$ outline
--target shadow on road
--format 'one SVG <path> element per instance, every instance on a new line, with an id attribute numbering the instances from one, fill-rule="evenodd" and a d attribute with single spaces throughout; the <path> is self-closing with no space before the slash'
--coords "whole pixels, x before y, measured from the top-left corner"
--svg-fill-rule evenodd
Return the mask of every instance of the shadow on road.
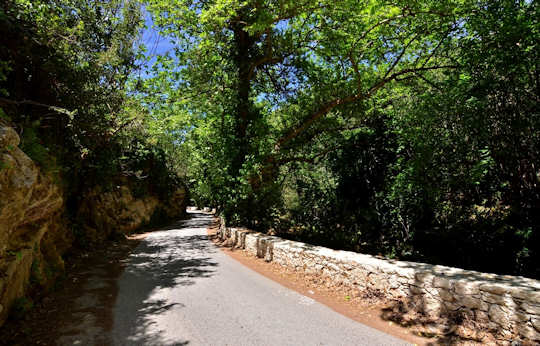
<path id="1" fill-rule="evenodd" d="M 119 282 L 120 292 L 116 303 L 115 314 L 114 341 L 119 344 L 186 345 L 189 341 L 168 338 L 165 334 L 166 329 L 170 330 L 171 326 L 166 324 L 174 323 L 174 311 L 183 308 L 183 304 L 173 301 L 170 297 L 183 294 L 179 287 L 195 285 L 201 279 L 212 277 L 218 265 L 208 255 L 218 250 L 209 240 L 207 235 L 200 235 L 200 229 L 209 227 L 212 222 L 212 217 L 204 214 L 195 214 L 192 219 L 181 221 L 152 233 L 141 243 L 128 259 L 128 264 Z"/>

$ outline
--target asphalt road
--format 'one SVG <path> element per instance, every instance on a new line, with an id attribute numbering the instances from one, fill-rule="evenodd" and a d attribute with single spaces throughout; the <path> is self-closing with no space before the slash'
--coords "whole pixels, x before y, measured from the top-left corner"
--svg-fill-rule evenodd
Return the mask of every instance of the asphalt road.
<path id="1" fill-rule="evenodd" d="M 115 345 L 329 345 L 405 345 L 406 342 L 354 321 L 309 298 L 282 286 L 242 265 L 218 249 L 207 237 L 206 229 L 212 220 L 212 216 L 200 213 L 192 213 L 192 218 L 160 231 L 152 233 L 142 241 L 129 258 L 129 263 L 118 282 L 119 289 L 114 311 L 112 338 Z"/>

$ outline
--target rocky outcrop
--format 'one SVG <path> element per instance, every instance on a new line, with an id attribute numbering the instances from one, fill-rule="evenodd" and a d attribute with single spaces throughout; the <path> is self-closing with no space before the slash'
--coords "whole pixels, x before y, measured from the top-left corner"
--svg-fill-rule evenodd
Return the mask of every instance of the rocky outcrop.
<path id="1" fill-rule="evenodd" d="M 358 253 L 336 250 L 283 239 L 243 229 L 225 227 L 223 220 L 218 235 L 231 246 L 243 249 L 249 254 L 278 264 L 289 269 L 307 274 L 325 282 L 327 286 L 344 288 L 356 295 L 376 297 L 401 303 L 400 308 L 404 306 L 422 313 L 429 319 L 449 324 L 464 319 L 471 322 L 474 331 L 487 330 L 507 340 L 520 337 L 530 342 L 540 342 L 540 281 L 517 276 L 497 275 L 423 263 L 396 261 Z"/>
<path id="2" fill-rule="evenodd" d="M 159 203 L 158 197 L 150 196 L 136 199 L 133 195 L 129 187 L 125 185 L 118 185 L 111 191 L 105 191 L 100 187 L 95 188 L 86 194 L 83 202 L 79 210 L 78 219 L 84 220 L 84 237 L 91 243 L 99 242 L 110 237 L 114 234 L 128 234 L 139 228 L 145 224 L 149 223 L 151 217 Z"/>
<path id="3" fill-rule="evenodd" d="M 4 322 L 17 299 L 26 296 L 30 286 L 39 291 L 46 290 L 64 270 L 64 262 L 62 256 L 72 245 L 75 239 L 88 241 L 86 245 L 92 246 L 117 234 L 126 234 L 158 220 L 162 222 L 166 219 L 180 218 L 184 216 L 187 200 L 187 190 L 183 187 L 177 187 L 165 198 L 144 190 L 142 196 L 135 197 L 129 180 L 124 178 L 118 179 L 118 184 L 111 189 L 106 190 L 100 186 L 94 188 L 83 194 L 82 202 L 77 209 L 77 222 L 67 222 L 63 191 L 51 176 L 43 172 L 19 147 L 19 135 L 10 127 L 0 123 L 0 326 Z"/>
<path id="4" fill-rule="evenodd" d="M 24 295 L 25 290 L 31 277 L 39 284 L 46 286 L 54 279 L 55 275 L 63 270 L 63 262 L 61 255 L 71 244 L 70 236 L 61 215 L 63 203 L 62 193 L 50 176 L 43 174 L 30 158 L 18 148 L 19 136 L 12 128 L 0 125 L 0 286 L 0 325 L 7 316 L 9 308 L 15 299 Z"/>
<path id="5" fill-rule="evenodd" d="M 180 216 L 184 217 L 186 215 L 186 211 L 189 198 L 187 188 L 184 186 L 178 186 L 168 197 L 166 201 L 163 205 L 163 209 L 165 213 L 168 218 L 177 218 Z"/>
<path id="6" fill-rule="evenodd" d="M 86 193 L 78 213 L 78 219 L 83 221 L 84 236 L 89 243 L 93 244 L 116 235 L 128 234 L 142 227 L 158 221 L 175 218 L 180 218 L 184 216 L 187 202 L 186 189 L 180 186 L 167 198 L 160 198 L 156 195 L 151 194 L 136 198 L 133 193 L 129 183 L 126 179 L 120 179 L 117 185 L 108 191 L 104 191 L 103 187 L 97 187 Z"/>

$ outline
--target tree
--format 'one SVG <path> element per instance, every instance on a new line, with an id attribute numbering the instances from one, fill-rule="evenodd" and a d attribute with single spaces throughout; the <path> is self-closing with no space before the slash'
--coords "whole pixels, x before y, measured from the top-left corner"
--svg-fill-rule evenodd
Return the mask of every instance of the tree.
<path id="1" fill-rule="evenodd" d="M 7 0 L 0 5 L 0 84 L 0 116 L 8 118 L 10 122 L 21 134 L 21 148 L 46 171 L 54 173 L 64 183 L 70 211 L 74 211 L 84 192 L 97 184 L 108 187 L 120 176 L 136 177 L 133 181 L 144 184 L 150 180 L 159 191 L 171 191 L 171 186 L 163 187 L 165 180 L 173 186 L 177 181 L 167 150 L 172 146 L 170 141 L 160 140 L 146 108 L 135 102 L 127 87 L 128 79 L 138 64 L 139 51 L 138 42 L 142 21 L 141 2 L 136 0 Z"/>
<path id="2" fill-rule="evenodd" d="M 248 205 L 261 203 L 269 197 L 281 166 L 286 162 L 310 159 L 296 156 L 299 149 L 310 146 L 319 134 L 353 128 L 371 107 L 379 107 L 389 102 L 391 95 L 383 93 L 388 85 L 412 78 L 422 78 L 426 71 L 456 68 L 456 63 L 449 52 L 455 38 L 461 34 L 464 5 L 462 1 L 383 2 L 377 1 L 241 1 L 233 0 L 201 1 L 165 1 L 151 0 L 148 9 L 153 13 L 156 26 L 176 41 L 175 59 L 168 59 L 166 68 L 171 69 L 171 64 L 177 64 L 178 78 L 174 92 L 167 97 L 168 102 L 182 102 L 187 114 L 203 120 L 207 132 L 203 137 L 215 137 L 205 160 L 216 161 L 226 169 L 225 185 L 212 193 L 225 196 L 219 202 L 230 214 L 238 213 Z M 313 155 L 325 155 L 323 150 L 313 150 Z"/>

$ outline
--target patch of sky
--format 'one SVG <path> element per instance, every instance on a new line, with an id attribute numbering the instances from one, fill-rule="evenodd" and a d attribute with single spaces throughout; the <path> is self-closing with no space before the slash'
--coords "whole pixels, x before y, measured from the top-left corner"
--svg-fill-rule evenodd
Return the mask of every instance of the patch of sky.
<path id="1" fill-rule="evenodd" d="M 160 57 L 168 57 L 174 62 L 173 66 L 181 71 L 184 67 L 180 65 L 178 60 L 177 55 L 181 46 L 177 38 L 171 35 L 167 35 L 155 25 L 152 18 L 152 14 L 145 9 L 143 9 L 143 13 L 145 24 L 140 35 L 140 39 L 135 45 L 144 47 L 141 55 L 137 62 L 139 69 L 134 73 L 140 78 L 144 79 L 152 77 L 164 69 L 160 63 Z"/>

